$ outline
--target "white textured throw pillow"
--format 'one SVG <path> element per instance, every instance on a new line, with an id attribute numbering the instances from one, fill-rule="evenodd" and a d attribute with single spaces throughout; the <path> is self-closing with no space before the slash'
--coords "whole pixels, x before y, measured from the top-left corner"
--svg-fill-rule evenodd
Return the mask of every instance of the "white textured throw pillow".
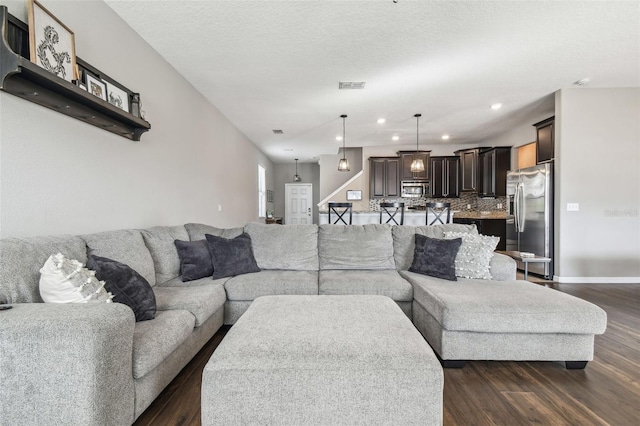
<path id="1" fill-rule="evenodd" d="M 39 284 L 39 288 L 42 299 L 48 303 L 81 303 L 96 302 L 111 303 L 113 296 L 103 288 L 105 281 L 98 281 L 95 276 L 95 272 L 84 268 L 82 263 L 76 260 L 67 259 L 60 253 L 49 257 L 40 271 L 41 275 Z"/>
<path id="2" fill-rule="evenodd" d="M 462 238 L 462 243 L 456 257 L 455 264 L 456 276 L 462 278 L 485 279 L 491 279 L 490 268 L 490 261 L 500 239 L 496 237 L 460 232 L 444 232 L 444 239 Z"/>

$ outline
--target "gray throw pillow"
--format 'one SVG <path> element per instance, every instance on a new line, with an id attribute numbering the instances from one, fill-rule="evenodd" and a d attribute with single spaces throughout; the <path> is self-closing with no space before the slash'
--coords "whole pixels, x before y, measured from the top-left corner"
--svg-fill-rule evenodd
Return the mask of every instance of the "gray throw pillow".
<path id="1" fill-rule="evenodd" d="M 187 282 L 213 275 L 213 266 L 207 240 L 204 239 L 196 241 L 187 241 L 175 240 L 174 243 L 176 247 L 180 261 L 180 271 L 182 281 Z"/>
<path id="2" fill-rule="evenodd" d="M 260 271 L 255 259 L 252 249 L 251 238 L 246 232 L 232 239 L 229 239 L 208 234 L 205 235 L 208 244 L 214 271 L 212 278 L 216 279 L 256 272 Z"/>
<path id="3" fill-rule="evenodd" d="M 154 319 L 156 312 L 156 302 L 155 295 L 148 281 L 137 272 L 127 265 L 107 258 L 91 255 L 87 262 L 86 267 L 96 272 L 96 278 L 105 282 L 104 288 L 113 295 L 113 302 L 121 303 L 130 307 L 135 314 L 136 322 Z"/>
<path id="4" fill-rule="evenodd" d="M 462 244 L 456 257 L 455 264 L 456 276 L 463 278 L 480 279 L 490 280 L 492 277 L 490 273 L 490 262 L 496 247 L 499 242 L 500 238 L 496 237 L 456 232 L 444 232 L 444 239 L 462 239 Z"/>
<path id="5" fill-rule="evenodd" d="M 413 262 L 409 271 L 452 281 L 457 281 L 455 267 L 455 259 L 462 242 L 461 238 L 445 240 L 446 239 L 436 239 L 417 234 L 415 236 L 415 246 Z"/>

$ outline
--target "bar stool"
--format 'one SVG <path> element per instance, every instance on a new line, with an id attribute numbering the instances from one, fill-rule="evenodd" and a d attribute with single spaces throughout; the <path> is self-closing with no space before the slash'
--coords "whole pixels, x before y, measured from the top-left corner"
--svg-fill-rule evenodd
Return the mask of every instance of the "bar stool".
<path id="1" fill-rule="evenodd" d="M 450 208 L 450 203 L 443 203 L 439 202 L 436 203 L 432 202 L 426 204 L 426 225 L 445 224 L 450 222 L 451 215 Z M 435 216 L 433 220 L 429 223 L 429 217 L 430 213 Z M 442 216 L 446 214 L 446 218 Z"/>
<path id="2" fill-rule="evenodd" d="M 328 220 L 329 224 L 336 224 L 341 221 L 344 225 L 352 225 L 352 203 L 348 202 L 343 203 L 329 203 Z M 335 221 L 332 221 L 331 214 L 332 216 L 332 211 L 336 217 Z M 346 222 L 344 217 L 347 212 L 348 214 L 348 223 Z"/>
<path id="3" fill-rule="evenodd" d="M 380 219 L 379 223 L 383 225 L 383 214 L 387 214 L 388 218 L 384 223 L 388 223 L 392 222 L 398 225 L 403 225 L 404 219 L 404 202 L 395 202 L 393 203 L 380 203 Z M 396 221 L 396 216 L 399 212 L 399 224 L 397 220 Z"/>

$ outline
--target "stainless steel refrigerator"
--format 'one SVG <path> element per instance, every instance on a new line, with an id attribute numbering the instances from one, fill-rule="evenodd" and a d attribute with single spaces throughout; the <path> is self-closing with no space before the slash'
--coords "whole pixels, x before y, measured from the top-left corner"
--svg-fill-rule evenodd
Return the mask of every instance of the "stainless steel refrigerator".
<path id="1" fill-rule="evenodd" d="M 553 163 L 546 163 L 531 167 L 508 172 L 507 177 L 507 192 L 508 204 L 506 238 L 506 246 L 507 250 L 533 253 L 537 255 L 553 259 L 553 180 L 552 172 Z M 529 264 L 529 271 L 548 277 L 553 277 L 553 260 L 550 264 L 534 263 Z M 521 270 L 523 265 L 519 262 L 518 266 Z"/>

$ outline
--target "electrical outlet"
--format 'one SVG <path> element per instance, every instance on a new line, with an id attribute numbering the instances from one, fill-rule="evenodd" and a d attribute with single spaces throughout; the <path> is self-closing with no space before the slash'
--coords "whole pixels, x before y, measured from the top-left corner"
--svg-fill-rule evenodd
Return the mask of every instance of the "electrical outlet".
<path id="1" fill-rule="evenodd" d="M 503 207 L 502 203 L 498 203 L 497 205 L 497 209 L 502 209 Z"/>
<path id="2" fill-rule="evenodd" d="M 471 204 L 467 204 L 467 209 L 470 210 L 471 208 Z"/>
<path id="3" fill-rule="evenodd" d="M 567 211 L 579 211 L 579 203 L 567 203 Z"/>
<path id="4" fill-rule="evenodd" d="M 223 210 L 222 204 L 219 204 L 218 207 L 218 212 L 222 212 Z"/>

